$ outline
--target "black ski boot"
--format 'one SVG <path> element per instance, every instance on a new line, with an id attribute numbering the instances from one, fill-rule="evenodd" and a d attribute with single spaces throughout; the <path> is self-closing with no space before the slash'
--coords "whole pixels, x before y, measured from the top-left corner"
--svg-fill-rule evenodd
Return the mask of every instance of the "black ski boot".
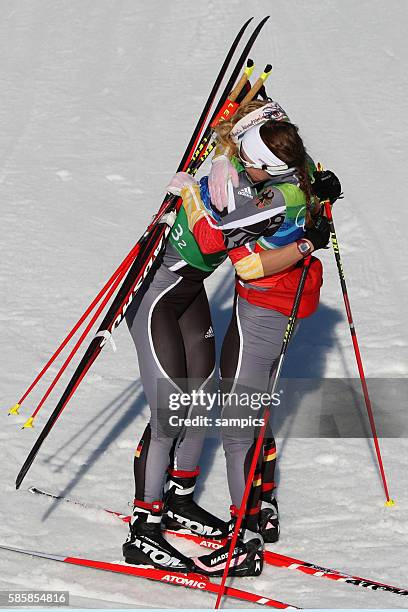
<path id="1" fill-rule="evenodd" d="M 186 572 L 194 571 L 194 564 L 193 560 L 185 556 L 167 542 L 161 532 L 161 524 L 163 508 L 163 502 L 146 503 L 141 501 L 135 500 L 135 504 L 130 524 L 128 537 L 122 548 L 124 557 L 126 562 L 135 565 L 147 565 L 166 570 L 172 570 L 185 573 Z"/>
<path id="2" fill-rule="evenodd" d="M 245 530 L 243 535 L 238 537 L 227 576 L 258 576 L 262 573 L 263 565 L 263 549 L 264 545 L 263 540 L 259 533 Z M 222 576 L 224 571 L 228 556 L 230 544 L 230 540 L 223 547 L 208 554 L 195 558 L 194 561 L 198 572 L 211 576 Z"/>
<path id="3" fill-rule="evenodd" d="M 228 536 L 228 524 L 199 506 L 193 499 L 193 495 L 197 477 L 199 473 L 198 469 L 193 472 L 169 469 L 169 476 L 165 487 L 163 525 L 168 530 L 194 534 L 202 536 L 209 539 L 219 539 Z"/>
<path id="4" fill-rule="evenodd" d="M 274 496 L 267 502 L 263 500 L 259 516 L 258 523 L 259 527 L 259 531 L 263 538 L 265 543 L 273 543 L 278 541 L 280 532 L 278 506 L 276 498 Z"/>

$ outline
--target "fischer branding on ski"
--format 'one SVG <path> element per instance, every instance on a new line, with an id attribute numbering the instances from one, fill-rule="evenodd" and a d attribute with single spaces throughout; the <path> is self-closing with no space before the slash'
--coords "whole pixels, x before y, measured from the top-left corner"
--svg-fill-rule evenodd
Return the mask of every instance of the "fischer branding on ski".
<path id="1" fill-rule="evenodd" d="M 264 550 L 264 562 L 270 565 L 303 572 L 303 573 L 365 588 L 376 591 L 379 590 L 403 596 L 408 595 L 408 589 L 403 588 L 363 578 L 337 570 L 315 564 L 271 551 Z M 27 489 L 32 493 L 75 504 L 90 509 L 97 509 L 115 516 L 126 523 L 130 522 L 130 516 L 115 511 L 102 508 L 94 505 L 90 505 L 75 499 L 59 496 L 47 491 L 34 487 Z M 198 535 L 181 531 L 173 531 L 165 530 L 166 534 L 184 538 L 193 542 L 205 548 L 216 550 L 220 548 L 226 543 L 226 539 L 218 540 L 210 540 Z"/>

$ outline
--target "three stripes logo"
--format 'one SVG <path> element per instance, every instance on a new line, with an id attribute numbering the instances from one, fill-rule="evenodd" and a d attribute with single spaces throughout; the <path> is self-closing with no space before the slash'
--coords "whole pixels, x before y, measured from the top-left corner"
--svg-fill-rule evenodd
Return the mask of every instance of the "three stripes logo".
<path id="1" fill-rule="evenodd" d="M 208 330 L 205 334 L 205 339 L 213 338 L 214 337 L 214 333 L 213 328 L 211 325 Z"/>
<path id="2" fill-rule="evenodd" d="M 249 186 L 241 189 L 237 192 L 238 194 L 249 198 L 252 199 L 253 199 L 254 195 L 253 197 L 251 189 Z"/>

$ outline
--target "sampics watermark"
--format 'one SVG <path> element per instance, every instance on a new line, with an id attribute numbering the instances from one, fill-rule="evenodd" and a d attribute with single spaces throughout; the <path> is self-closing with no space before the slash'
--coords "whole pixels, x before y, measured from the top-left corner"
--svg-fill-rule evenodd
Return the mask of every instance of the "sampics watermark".
<path id="1" fill-rule="evenodd" d="M 177 415 L 173 415 L 169 417 L 169 425 L 172 427 L 181 428 L 185 427 L 204 428 L 209 428 L 213 427 L 218 428 L 236 428 L 241 429 L 262 427 L 264 424 L 264 418 L 242 417 L 228 417 L 224 416 L 215 418 L 201 415 L 197 415 L 190 417 L 181 417 Z"/>

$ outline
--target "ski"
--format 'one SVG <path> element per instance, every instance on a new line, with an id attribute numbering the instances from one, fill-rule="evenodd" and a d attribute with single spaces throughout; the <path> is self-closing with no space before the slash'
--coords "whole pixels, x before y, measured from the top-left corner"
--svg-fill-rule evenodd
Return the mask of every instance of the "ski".
<path id="1" fill-rule="evenodd" d="M 408 595 L 408 589 L 397 587 L 384 583 L 363 578 L 334 569 L 324 567 L 308 562 L 291 557 L 269 551 L 265 551 L 264 555 L 264 559 L 266 563 L 279 567 L 283 567 L 289 569 L 298 570 L 307 574 L 349 584 L 366 588 L 375 591 L 383 591 L 404 596 Z"/>
<path id="2" fill-rule="evenodd" d="M 56 422 L 75 391 L 96 359 L 116 328 L 122 321 L 129 306 L 162 252 L 171 229 L 171 224 L 163 223 L 164 215 L 179 211 L 181 204 L 181 198 L 172 196 L 166 196 L 151 229 L 151 224 L 140 241 L 140 249 L 126 276 L 119 290 L 88 348 L 85 352 L 63 394 L 42 430 L 23 464 L 16 478 L 16 488 L 19 488 L 41 447 Z M 187 170 L 196 149 L 199 137 L 205 124 L 218 89 L 249 20 L 240 30 L 231 47 L 224 62 L 179 166 L 178 170 Z M 204 137 L 211 133 L 213 120 L 217 117 L 231 90 L 262 28 L 269 17 L 265 17 L 255 28 L 237 61 L 214 112 L 204 133 Z M 200 165 L 197 161 L 194 166 L 195 172 Z"/>
<path id="3" fill-rule="evenodd" d="M 312 563 L 289 556 L 266 550 L 264 552 L 264 562 L 270 565 L 300 571 L 306 574 L 311 575 L 366 588 L 375 591 L 379 590 L 404 596 L 408 594 L 408 589 L 401 588 L 388 584 L 371 580 Z M 27 490 L 34 494 L 45 496 L 57 500 L 75 504 L 88 509 L 97 509 L 115 516 L 126 524 L 130 522 L 131 516 L 97 506 L 88 504 L 72 498 L 58 495 L 36 487 L 31 487 Z M 203 547 L 211 549 L 219 549 L 225 544 L 226 540 L 211 540 L 191 533 L 172 531 L 165 531 L 166 534 L 175 536 L 187 539 Z"/>
<path id="4" fill-rule="evenodd" d="M 0 549 L 18 553 L 79 566 L 105 571 L 130 575 L 160 582 L 164 584 L 169 584 L 214 593 L 218 593 L 219 585 L 211 581 L 205 576 L 195 573 L 183 574 L 176 572 L 154 568 L 115 563 L 101 560 L 96 560 L 79 557 L 58 555 L 51 553 L 27 550 L 4 545 L 0 545 Z M 285 603 L 243 590 L 230 587 L 226 587 L 225 595 L 229 597 L 270 607 L 280 609 L 300 609 Z"/>

